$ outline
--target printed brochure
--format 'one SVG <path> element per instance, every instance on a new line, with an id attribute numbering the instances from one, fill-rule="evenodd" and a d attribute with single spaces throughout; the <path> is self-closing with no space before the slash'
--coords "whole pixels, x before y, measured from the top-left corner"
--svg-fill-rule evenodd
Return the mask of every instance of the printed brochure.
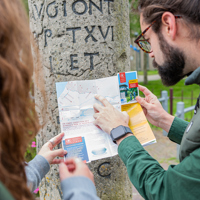
<path id="1" fill-rule="evenodd" d="M 93 108 L 93 103 L 99 103 L 94 97 L 95 93 L 104 97 L 117 109 L 121 111 L 126 110 L 130 116 L 130 128 L 135 131 L 135 136 L 139 136 L 138 140 L 144 145 L 156 142 L 155 137 L 152 137 L 147 133 L 152 130 L 147 129 L 149 125 L 142 110 L 141 106 L 137 103 L 132 107 L 133 104 L 127 104 L 128 102 L 132 102 L 133 98 L 135 101 L 134 93 L 132 100 L 127 99 L 126 105 L 121 105 L 119 85 L 117 76 L 111 77 L 93 80 L 92 80 L 61 82 L 56 83 L 57 96 L 61 130 L 65 135 L 62 141 L 63 148 L 69 153 L 64 158 L 73 157 L 78 157 L 87 162 L 113 156 L 118 154 L 117 149 L 117 144 L 113 143 L 109 135 L 104 132 L 93 124 L 94 119 L 93 116 L 94 113 Z M 129 99 L 132 91 L 129 94 Z M 136 74 L 136 80 L 137 78 L 137 72 Z"/>
<path id="2" fill-rule="evenodd" d="M 138 84 L 137 72 L 135 71 L 132 72 L 128 72 L 118 73 L 119 90 L 120 92 L 121 105 L 135 103 L 137 102 L 135 97 L 139 95 Z"/>

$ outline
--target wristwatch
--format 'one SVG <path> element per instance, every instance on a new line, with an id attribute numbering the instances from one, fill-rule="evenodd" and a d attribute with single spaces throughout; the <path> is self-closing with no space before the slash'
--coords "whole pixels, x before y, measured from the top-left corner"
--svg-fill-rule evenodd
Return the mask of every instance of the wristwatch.
<path id="1" fill-rule="evenodd" d="M 133 134 L 130 128 L 122 125 L 121 125 L 117 127 L 112 129 L 110 133 L 111 138 L 114 143 L 116 143 L 116 139 L 117 140 L 121 138 L 127 134 L 127 133 L 131 133 Z"/>

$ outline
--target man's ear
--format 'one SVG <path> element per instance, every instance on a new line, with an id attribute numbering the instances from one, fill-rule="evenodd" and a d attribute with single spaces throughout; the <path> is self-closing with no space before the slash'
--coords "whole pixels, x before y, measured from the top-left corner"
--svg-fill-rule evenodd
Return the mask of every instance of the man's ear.
<path id="1" fill-rule="evenodd" d="M 164 28 L 163 30 L 165 35 L 170 37 L 172 40 L 176 40 L 175 39 L 177 31 L 177 26 L 175 17 L 172 13 L 168 12 L 164 12 L 166 13 L 163 13 L 162 18 L 162 24 Z"/>

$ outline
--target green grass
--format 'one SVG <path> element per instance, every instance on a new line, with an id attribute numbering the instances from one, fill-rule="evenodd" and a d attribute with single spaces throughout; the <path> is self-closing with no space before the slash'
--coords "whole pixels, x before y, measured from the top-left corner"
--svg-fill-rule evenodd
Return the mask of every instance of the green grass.
<path id="1" fill-rule="evenodd" d="M 173 100 L 173 114 L 174 116 L 176 112 L 176 108 L 177 102 L 178 102 L 182 101 L 181 97 L 182 95 L 182 90 L 183 92 L 183 102 L 185 103 L 185 108 L 189 107 L 196 104 L 196 101 L 199 95 L 200 91 L 200 90 L 199 86 L 195 84 L 193 85 L 185 86 L 184 84 L 185 80 L 184 79 L 174 86 L 168 87 L 163 86 L 161 80 L 151 81 L 149 81 L 147 85 L 144 85 L 160 99 L 161 91 L 164 90 L 168 91 L 168 97 L 170 94 L 170 88 L 173 88 L 173 96 L 175 97 Z M 192 111 L 185 114 L 185 120 L 190 121 L 192 117 L 193 113 L 193 111 Z M 170 101 L 168 101 L 168 112 L 170 112 Z M 193 102 L 191 99 L 191 93 L 193 90 Z M 142 94 L 140 91 L 140 95 L 142 96 Z M 143 83 L 140 84 L 143 85 Z"/>
<path id="2" fill-rule="evenodd" d="M 174 164 L 179 164 L 179 160 L 175 157 L 170 157 L 172 158 L 166 158 L 168 159 L 164 158 L 158 161 L 160 164 L 165 163 L 169 165 Z"/>
<path id="3" fill-rule="evenodd" d="M 158 71 L 156 70 L 151 70 L 147 71 L 147 74 L 150 75 L 157 75 L 158 73 Z M 137 71 L 138 75 L 143 75 L 143 71 Z"/>

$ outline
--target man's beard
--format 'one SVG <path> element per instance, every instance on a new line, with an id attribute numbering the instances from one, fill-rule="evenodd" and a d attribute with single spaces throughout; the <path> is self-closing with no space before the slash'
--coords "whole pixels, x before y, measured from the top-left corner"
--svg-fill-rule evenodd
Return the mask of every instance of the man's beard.
<path id="1" fill-rule="evenodd" d="M 158 35 L 158 37 L 160 41 L 160 46 L 161 50 L 163 53 L 165 60 L 163 65 L 158 65 L 155 60 L 154 58 L 153 62 L 153 66 L 156 68 L 158 68 L 159 75 L 161 76 L 162 83 L 166 86 L 170 86 L 174 85 L 178 82 L 184 77 L 183 72 L 183 71 L 185 64 L 185 57 L 183 53 L 177 48 L 175 48 L 169 45 L 160 32 Z"/>

